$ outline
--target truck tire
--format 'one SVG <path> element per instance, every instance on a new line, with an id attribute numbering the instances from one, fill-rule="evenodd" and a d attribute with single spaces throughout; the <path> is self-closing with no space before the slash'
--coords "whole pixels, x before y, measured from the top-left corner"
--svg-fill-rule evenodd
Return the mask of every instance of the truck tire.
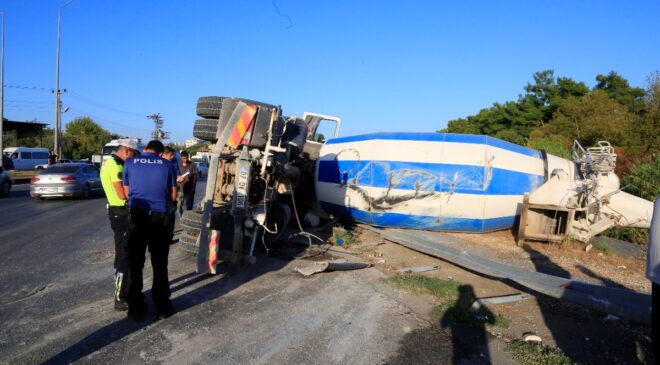
<path id="1" fill-rule="evenodd" d="M 182 250 L 193 255 L 197 255 L 199 251 L 199 247 L 197 241 L 198 236 L 194 236 L 184 232 L 179 236 L 179 240 L 178 244 L 181 250 Z"/>
<path id="2" fill-rule="evenodd" d="M 196 138 L 215 143 L 217 140 L 217 131 L 223 129 L 226 124 L 226 121 L 222 121 L 211 119 L 200 119 L 195 122 L 193 130 L 193 136 Z"/>
<path id="3" fill-rule="evenodd" d="M 182 215 L 180 223 L 183 228 L 193 228 L 200 229 L 202 226 L 202 212 L 197 210 L 185 210 Z"/>
<path id="4" fill-rule="evenodd" d="M 201 119 L 195 121 L 193 132 L 194 137 L 205 141 L 216 142 L 218 138 L 216 138 L 218 126 L 218 120 L 210 119 Z"/>
<path id="5" fill-rule="evenodd" d="M 196 114 L 201 117 L 209 119 L 218 119 L 222 108 L 222 102 L 225 97 L 213 96 L 205 96 L 199 98 L 197 104 L 196 110 Z"/>

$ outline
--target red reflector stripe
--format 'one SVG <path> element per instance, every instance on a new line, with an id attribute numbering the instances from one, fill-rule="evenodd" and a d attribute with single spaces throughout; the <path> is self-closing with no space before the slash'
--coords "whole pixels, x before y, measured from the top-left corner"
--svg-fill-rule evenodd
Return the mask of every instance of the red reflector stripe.
<path id="1" fill-rule="evenodd" d="M 242 114 L 236 126 L 232 132 L 227 144 L 233 148 L 238 147 L 241 143 L 246 131 L 250 128 L 255 115 L 257 110 L 257 107 L 253 105 L 247 105 L 244 109 Z"/>

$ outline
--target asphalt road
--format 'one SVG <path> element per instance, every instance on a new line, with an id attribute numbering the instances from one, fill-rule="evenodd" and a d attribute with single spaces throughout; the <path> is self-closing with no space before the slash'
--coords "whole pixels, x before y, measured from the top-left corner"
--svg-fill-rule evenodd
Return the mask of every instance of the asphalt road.
<path id="1" fill-rule="evenodd" d="M 458 363 L 457 351 L 448 335 L 432 327 L 425 314 L 418 314 L 407 304 L 411 298 L 380 283 L 383 274 L 373 268 L 349 272 L 322 273 L 306 279 L 292 270 L 307 261 L 271 256 L 260 256 L 256 265 L 234 269 L 223 264 L 217 276 L 197 275 L 194 271 L 196 259 L 171 246 L 169 272 L 176 315 L 157 322 L 151 307 L 147 320 L 134 323 L 112 308 L 113 243 L 103 196 L 85 200 L 70 199 L 38 201 L 29 197 L 27 185 L 15 185 L 10 196 L 0 200 L 0 363 L 23 364 L 98 363 L 146 363 L 299 364 Z M 145 267 L 145 289 L 151 285 L 150 266 Z M 466 362 L 471 363 L 480 360 L 467 353 Z"/>

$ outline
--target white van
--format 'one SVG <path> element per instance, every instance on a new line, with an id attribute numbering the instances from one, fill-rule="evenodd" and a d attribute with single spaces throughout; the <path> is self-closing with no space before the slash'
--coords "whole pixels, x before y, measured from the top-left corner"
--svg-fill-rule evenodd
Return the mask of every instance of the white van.
<path id="1" fill-rule="evenodd" d="M 13 161 L 15 170 L 34 170 L 36 165 L 44 164 L 48 162 L 49 152 L 48 148 L 10 147 L 9 147 L 3 150 L 3 154 L 10 157 Z"/>

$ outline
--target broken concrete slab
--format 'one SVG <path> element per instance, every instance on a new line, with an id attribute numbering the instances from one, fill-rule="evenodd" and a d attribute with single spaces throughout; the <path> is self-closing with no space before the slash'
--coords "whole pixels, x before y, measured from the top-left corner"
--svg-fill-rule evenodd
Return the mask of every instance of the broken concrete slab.
<path id="1" fill-rule="evenodd" d="M 477 311 L 487 304 L 501 304 L 515 302 L 529 299 L 531 297 L 527 294 L 517 293 L 517 294 L 498 296 L 488 297 L 476 299 L 473 303 L 470 308 L 471 311 Z"/>
<path id="2" fill-rule="evenodd" d="M 414 267 L 403 268 L 399 270 L 399 273 L 418 273 L 430 271 L 435 270 L 440 268 L 440 266 L 436 264 L 432 264 L 430 265 L 426 265 L 422 266 Z"/>
<path id="3" fill-rule="evenodd" d="M 350 262 L 343 260 L 334 260 L 332 261 L 325 261 L 315 262 L 310 265 L 305 266 L 301 267 L 297 267 L 293 270 L 300 273 L 305 276 L 310 276 L 314 274 L 326 271 L 337 271 L 354 270 L 367 268 L 372 266 L 371 264 L 358 262 Z"/>

